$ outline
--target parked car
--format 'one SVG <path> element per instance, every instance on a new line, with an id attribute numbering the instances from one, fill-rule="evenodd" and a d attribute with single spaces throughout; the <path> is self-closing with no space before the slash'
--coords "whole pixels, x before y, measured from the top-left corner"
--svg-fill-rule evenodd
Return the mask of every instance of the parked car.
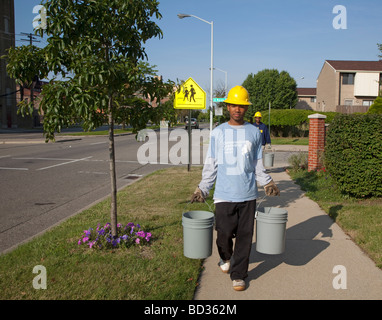
<path id="1" fill-rule="evenodd" d="M 191 129 L 193 128 L 197 129 L 199 128 L 199 124 L 197 119 L 195 118 L 191 118 Z M 186 131 L 188 128 L 188 119 L 186 119 L 185 124 Z"/>

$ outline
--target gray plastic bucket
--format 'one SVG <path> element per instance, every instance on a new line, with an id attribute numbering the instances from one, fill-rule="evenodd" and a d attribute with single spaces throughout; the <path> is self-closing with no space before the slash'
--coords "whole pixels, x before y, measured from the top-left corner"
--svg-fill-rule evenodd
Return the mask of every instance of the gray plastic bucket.
<path id="1" fill-rule="evenodd" d="M 264 153 L 264 166 L 267 167 L 273 167 L 274 161 L 274 153 Z"/>
<path id="2" fill-rule="evenodd" d="M 256 211 L 256 251 L 266 254 L 282 254 L 285 250 L 286 224 L 287 222 L 288 212 L 284 209 L 273 207 L 265 207 Z"/>
<path id="3" fill-rule="evenodd" d="M 189 211 L 183 213 L 182 220 L 183 230 L 184 252 L 184 256 L 194 259 L 203 259 L 209 257 L 212 253 L 213 232 L 214 218 L 214 213 L 207 211 Z"/>

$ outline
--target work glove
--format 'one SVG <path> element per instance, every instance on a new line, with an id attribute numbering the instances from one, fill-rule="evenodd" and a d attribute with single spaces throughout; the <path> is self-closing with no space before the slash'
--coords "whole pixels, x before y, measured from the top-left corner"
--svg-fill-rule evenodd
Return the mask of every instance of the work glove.
<path id="1" fill-rule="evenodd" d="M 204 202 L 205 200 L 204 195 L 203 197 L 203 192 L 201 191 L 199 187 L 197 187 L 194 192 L 191 198 L 191 203 L 196 202 Z"/>
<path id="2" fill-rule="evenodd" d="M 267 196 L 273 196 L 280 195 L 280 192 L 278 188 L 272 179 L 269 183 L 264 186 L 265 192 Z"/>

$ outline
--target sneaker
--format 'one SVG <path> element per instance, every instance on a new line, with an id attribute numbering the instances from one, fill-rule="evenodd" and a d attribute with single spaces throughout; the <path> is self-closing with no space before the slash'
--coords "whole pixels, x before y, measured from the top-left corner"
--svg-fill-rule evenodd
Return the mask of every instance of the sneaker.
<path id="1" fill-rule="evenodd" d="M 225 261 L 221 259 L 220 258 L 220 262 L 218 264 L 220 268 L 223 273 L 228 273 L 228 272 L 230 268 L 230 262 L 229 260 Z"/>
<path id="2" fill-rule="evenodd" d="M 237 291 L 241 291 L 245 290 L 245 284 L 244 280 L 233 280 L 233 289 Z"/>

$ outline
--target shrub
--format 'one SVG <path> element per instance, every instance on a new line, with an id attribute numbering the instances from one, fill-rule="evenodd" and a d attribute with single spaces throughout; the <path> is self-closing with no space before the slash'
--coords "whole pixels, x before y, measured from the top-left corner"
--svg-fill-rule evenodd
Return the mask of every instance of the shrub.
<path id="1" fill-rule="evenodd" d="M 341 191 L 356 197 L 382 196 L 382 115 L 372 114 L 367 114 L 363 115 L 340 115 L 335 118 L 330 126 L 327 134 L 325 152 L 325 165 L 328 171 L 333 177 Z"/>
<path id="2" fill-rule="evenodd" d="M 308 116 L 312 114 L 318 113 L 326 115 L 325 123 L 331 123 L 334 118 L 337 114 L 336 112 L 319 112 L 311 110 L 289 109 L 271 109 L 270 121 L 271 127 L 271 134 L 274 136 L 297 136 L 299 137 L 308 136 L 309 126 L 309 121 Z M 269 125 L 269 112 L 263 110 L 262 115 L 262 122 L 267 125 Z"/>
<path id="3" fill-rule="evenodd" d="M 291 166 L 293 170 L 300 170 L 300 169 L 304 170 L 308 168 L 308 153 L 306 153 L 300 152 L 292 155 L 288 158 L 288 162 Z"/>
<path id="4" fill-rule="evenodd" d="M 377 97 L 373 104 L 370 107 L 368 111 L 368 114 L 382 114 L 382 97 Z"/>

